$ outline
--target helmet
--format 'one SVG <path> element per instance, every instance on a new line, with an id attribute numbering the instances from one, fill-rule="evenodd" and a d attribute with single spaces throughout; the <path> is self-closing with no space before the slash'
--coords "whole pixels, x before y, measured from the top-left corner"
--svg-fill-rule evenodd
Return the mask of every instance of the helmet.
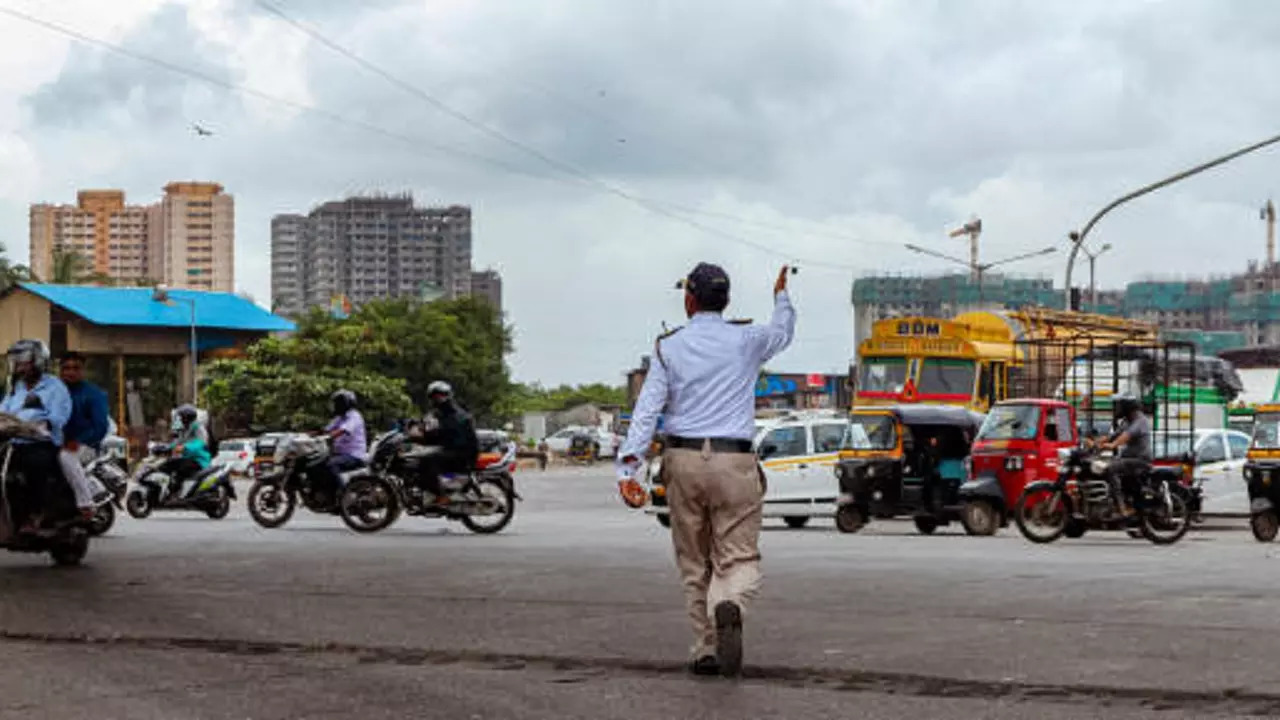
<path id="1" fill-rule="evenodd" d="M 189 425 L 197 420 L 198 416 L 198 411 L 192 404 L 183 404 L 177 408 L 176 413 L 180 421 L 185 425 Z"/>
<path id="2" fill-rule="evenodd" d="M 47 371 L 50 359 L 50 352 L 46 344 L 42 341 L 34 339 L 22 339 L 11 345 L 7 352 L 9 370 L 11 374 L 19 371 L 19 365 L 32 364 L 41 372 Z"/>
<path id="3" fill-rule="evenodd" d="M 356 407 L 357 402 L 357 398 L 354 392 L 346 389 L 341 389 L 331 394 L 331 401 L 333 409 L 335 415 L 341 415 Z"/>
<path id="4" fill-rule="evenodd" d="M 1127 417 L 1136 410 L 1140 409 L 1140 404 L 1135 396 L 1128 394 L 1117 394 L 1113 399 L 1115 410 L 1118 417 Z"/>
<path id="5" fill-rule="evenodd" d="M 453 392 L 451 387 L 447 382 L 441 381 L 434 381 L 429 385 L 427 390 L 428 396 L 439 395 L 444 395 L 451 398 Z"/>

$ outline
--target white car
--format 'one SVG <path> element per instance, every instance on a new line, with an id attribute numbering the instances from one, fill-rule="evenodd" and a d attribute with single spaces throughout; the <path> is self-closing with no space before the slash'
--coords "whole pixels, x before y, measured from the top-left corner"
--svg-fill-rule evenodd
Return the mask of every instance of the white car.
<path id="1" fill-rule="evenodd" d="M 610 458 L 615 456 L 620 442 L 618 436 L 605 428 L 590 428 L 579 426 L 567 426 L 544 440 L 549 451 L 555 454 L 562 455 L 567 454 L 573 437 L 580 433 L 588 433 L 595 439 L 599 448 L 598 458 Z"/>
<path id="2" fill-rule="evenodd" d="M 839 486 L 833 472 L 849 425 L 846 417 L 835 412 L 822 411 L 802 414 L 795 414 L 757 423 L 757 433 L 753 445 L 765 472 L 766 486 L 762 515 L 766 518 L 781 518 L 791 528 L 802 528 L 814 517 L 832 517 L 835 513 Z M 660 457 L 650 461 L 645 475 L 653 501 L 645 508 L 648 514 L 655 515 L 664 526 L 670 525 L 664 491 L 657 489 L 657 478 L 660 472 Z"/>
<path id="3" fill-rule="evenodd" d="M 1248 514 L 1250 506 L 1243 470 L 1251 438 L 1246 433 L 1228 429 L 1196 429 L 1194 449 L 1189 447 L 1189 434 L 1184 432 L 1170 432 L 1168 440 L 1164 440 L 1159 431 L 1153 433 L 1153 450 L 1156 457 L 1175 457 L 1193 449 L 1195 460 L 1194 478 L 1201 483 L 1204 513 L 1235 513 Z"/>
<path id="4" fill-rule="evenodd" d="M 256 440 L 239 438 L 220 441 L 218 449 L 219 451 L 212 461 L 212 465 L 230 465 L 232 475 L 247 476 L 256 454 Z"/>

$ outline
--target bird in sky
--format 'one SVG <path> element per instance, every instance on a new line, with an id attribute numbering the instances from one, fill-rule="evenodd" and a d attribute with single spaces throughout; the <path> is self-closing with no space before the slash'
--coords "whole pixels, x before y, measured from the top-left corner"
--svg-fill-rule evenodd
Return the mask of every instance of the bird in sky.
<path id="1" fill-rule="evenodd" d="M 192 129 L 200 136 L 212 136 L 214 132 L 198 124 L 192 123 Z"/>

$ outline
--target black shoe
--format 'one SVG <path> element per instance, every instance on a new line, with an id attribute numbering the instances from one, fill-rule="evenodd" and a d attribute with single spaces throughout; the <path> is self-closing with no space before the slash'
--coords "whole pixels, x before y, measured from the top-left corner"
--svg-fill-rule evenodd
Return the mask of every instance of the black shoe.
<path id="1" fill-rule="evenodd" d="M 741 609 L 737 604 L 730 601 L 724 601 L 717 605 L 714 612 L 716 628 L 716 654 L 721 666 L 721 674 L 726 677 L 739 677 L 742 669 L 742 620 Z"/>
<path id="2" fill-rule="evenodd" d="M 690 663 L 689 669 L 692 674 L 700 676 L 715 676 L 720 674 L 721 670 L 720 664 L 715 656 L 711 655 L 704 655 Z"/>

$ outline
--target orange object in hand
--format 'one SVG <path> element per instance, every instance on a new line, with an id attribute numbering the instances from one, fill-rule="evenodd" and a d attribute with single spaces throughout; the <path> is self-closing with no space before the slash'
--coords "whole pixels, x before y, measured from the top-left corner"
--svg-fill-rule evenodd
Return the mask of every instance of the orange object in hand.
<path id="1" fill-rule="evenodd" d="M 625 504 L 629 507 L 637 509 L 644 507 L 647 501 L 647 494 L 642 485 L 635 478 L 619 481 L 618 485 L 620 494 Z"/>

